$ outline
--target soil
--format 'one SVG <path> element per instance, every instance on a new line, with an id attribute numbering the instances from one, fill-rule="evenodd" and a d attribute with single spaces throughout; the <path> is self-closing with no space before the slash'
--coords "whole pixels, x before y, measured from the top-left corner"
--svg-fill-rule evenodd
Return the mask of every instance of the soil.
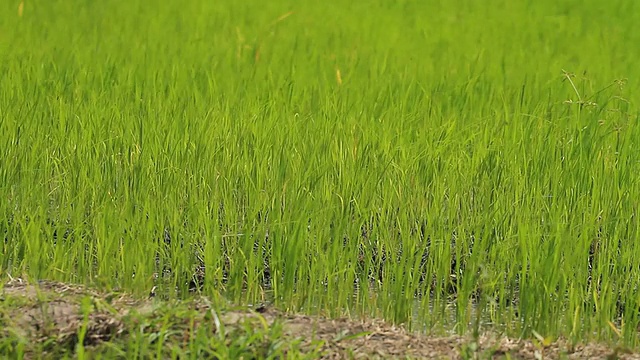
<path id="1" fill-rule="evenodd" d="M 316 349 L 319 343 L 325 359 L 361 358 L 365 359 L 378 358 L 463 359 L 475 358 L 506 359 L 640 359 L 640 354 L 626 350 L 593 343 L 571 346 L 569 342 L 561 340 L 542 346 L 534 341 L 513 339 L 485 333 L 477 339 L 461 336 L 430 336 L 407 331 L 401 327 L 392 325 L 379 320 L 368 320 L 332 319 L 284 313 L 272 308 L 261 308 L 256 310 L 232 310 L 221 312 L 219 318 L 226 327 L 233 327 L 247 321 L 257 320 L 272 324 L 277 321 L 282 324 L 284 337 L 300 340 L 300 348 Z M 104 293 L 81 286 L 43 280 L 33 285 L 15 278 L 5 285 L 0 294 L 0 339 L 9 335 L 8 331 L 35 342 L 47 341 L 54 333 L 58 343 L 75 341 L 80 327 L 86 326 L 85 345 L 96 345 L 126 335 L 123 317 L 134 310 L 139 314 L 152 313 L 158 301 L 153 299 L 137 300 L 123 293 Z M 191 304 L 194 309 L 204 314 L 210 309 L 206 298 Z M 92 310 L 86 312 L 86 300 L 91 298 Z"/>

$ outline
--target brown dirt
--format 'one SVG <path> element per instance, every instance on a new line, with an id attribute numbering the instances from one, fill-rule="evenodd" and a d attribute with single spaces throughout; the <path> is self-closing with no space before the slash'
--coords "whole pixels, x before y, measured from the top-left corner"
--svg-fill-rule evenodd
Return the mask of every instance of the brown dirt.
<path id="1" fill-rule="evenodd" d="M 531 341 L 513 339 L 486 334 L 475 341 L 470 337 L 456 336 L 437 337 L 408 332 L 401 327 L 391 325 L 379 320 L 356 321 L 347 319 L 329 319 L 296 314 L 286 314 L 273 309 L 265 309 L 260 313 L 248 310 L 220 312 L 220 321 L 231 328 L 247 321 L 265 321 L 270 325 L 279 320 L 283 327 L 284 337 L 301 340 L 301 349 L 316 347 L 321 344 L 325 359 L 362 358 L 405 358 L 438 359 L 484 358 L 497 359 L 505 358 L 520 359 L 640 359 L 640 354 L 608 347 L 602 344 L 590 344 L 571 346 L 568 342 L 560 340 L 541 348 Z M 120 336 L 126 336 L 123 317 L 134 310 L 139 314 L 152 313 L 157 303 L 152 300 L 135 300 L 125 294 L 117 293 L 102 293 L 80 286 L 47 281 L 41 281 L 34 285 L 18 280 L 12 280 L 0 292 L 0 325 L 5 330 L 0 330 L 0 340 L 10 332 L 35 342 L 45 341 L 53 336 L 59 344 L 76 342 L 78 330 L 85 324 L 87 331 L 85 344 L 96 345 Z M 203 314 L 210 310 L 207 300 L 193 302 L 192 307 Z M 92 311 L 83 313 L 83 302 L 91 305 Z"/>

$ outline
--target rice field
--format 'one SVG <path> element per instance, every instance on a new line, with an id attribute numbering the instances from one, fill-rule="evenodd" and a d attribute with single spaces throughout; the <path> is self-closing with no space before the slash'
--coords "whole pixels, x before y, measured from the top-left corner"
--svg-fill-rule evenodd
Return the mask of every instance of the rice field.
<path id="1" fill-rule="evenodd" d="M 186 299 L 196 294 L 241 305 L 268 303 L 285 311 L 332 317 L 379 318 L 425 333 L 503 332 L 512 336 L 566 338 L 576 341 L 609 341 L 637 347 L 640 301 L 640 177 L 640 130 L 637 105 L 640 99 L 639 41 L 640 4 L 632 1 L 467 1 L 415 0 L 226 2 L 203 1 L 16 1 L 0 2 L 0 264 L 0 274 L 84 284 L 146 296 L 153 288 L 162 299 Z"/>

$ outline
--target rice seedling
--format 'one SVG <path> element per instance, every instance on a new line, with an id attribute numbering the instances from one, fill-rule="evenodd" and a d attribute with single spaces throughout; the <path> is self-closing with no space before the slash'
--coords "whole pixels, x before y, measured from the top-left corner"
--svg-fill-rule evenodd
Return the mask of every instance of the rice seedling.
<path id="1" fill-rule="evenodd" d="M 271 303 L 279 309 L 330 316 L 379 317 L 427 332 L 481 333 L 489 329 L 517 336 L 611 341 L 637 346 L 640 273 L 638 205 L 640 162 L 638 112 L 637 32 L 633 30 L 640 14 L 634 2 L 559 1 L 515 2 L 496 0 L 476 4 L 459 1 L 293 1 L 224 3 L 202 1 L 153 3 L 148 0 L 87 2 L 73 1 L 8 1 L 0 5 L 0 234 L 3 239 L 0 260 L 1 273 L 124 289 L 143 297 L 156 285 L 158 296 L 175 300 L 197 293 L 239 304 Z"/>

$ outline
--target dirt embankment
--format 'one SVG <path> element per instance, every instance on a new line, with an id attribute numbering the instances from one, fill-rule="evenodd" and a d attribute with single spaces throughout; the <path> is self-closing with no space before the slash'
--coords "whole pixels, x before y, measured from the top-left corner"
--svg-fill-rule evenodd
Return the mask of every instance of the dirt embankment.
<path id="1" fill-rule="evenodd" d="M 346 319 L 329 319 L 296 314 L 286 314 L 270 308 L 262 308 L 259 312 L 247 310 L 216 311 L 218 321 L 227 328 L 243 326 L 251 322 L 270 325 L 277 323 L 282 325 L 282 337 L 297 342 L 299 351 L 316 351 L 325 359 L 359 358 L 490 359 L 510 358 L 515 359 L 640 359 L 640 354 L 596 344 L 570 346 L 568 342 L 559 341 L 543 346 L 532 341 L 518 340 L 486 334 L 477 339 L 460 336 L 439 337 L 413 333 L 378 320 L 358 321 Z M 77 343 L 79 331 L 85 331 L 84 342 L 89 348 L 127 336 L 126 315 L 134 312 L 142 316 L 152 316 L 160 301 L 152 299 L 136 300 L 123 293 L 104 293 L 81 286 L 48 281 L 43 281 L 33 284 L 14 279 L 5 285 L 0 294 L 0 338 L 19 337 L 35 344 L 47 342 L 71 348 Z M 205 299 L 190 301 L 187 306 L 196 311 L 195 324 L 204 320 L 206 313 L 212 310 Z M 47 347 L 35 347 L 41 350 Z"/>

